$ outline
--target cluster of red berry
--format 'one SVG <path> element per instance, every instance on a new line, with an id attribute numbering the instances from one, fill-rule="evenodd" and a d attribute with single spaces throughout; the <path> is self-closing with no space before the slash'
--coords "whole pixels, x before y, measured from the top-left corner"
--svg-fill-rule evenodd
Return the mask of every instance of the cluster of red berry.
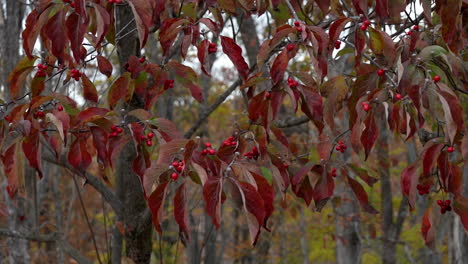
<path id="1" fill-rule="evenodd" d="M 123 133 L 123 128 L 115 125 L 114 124 L 111 128 L 112 132 L 109 134 L 109 138 L 117 137 L 119 134 Z"/>
<path id="2" fill-rule="evenodd" d="M 45 117 L 45 113 L 42 111 L 38 111 L 34 113 L 33 116 L 35 119 L 40 119 Z"/>
<path id="3" fill-rule="evenodd" d="M 296 81 L 291 77 L 290 76 L 287 80 L 287 82 L 289 87 L 294 88 L 298 86 L 298 82 Z"/>
<path id="4" fill-rule="evenodd" d="M 122 2 L 122 0 L 108 0 L 108 2 L 112 4 L 112 3 L 117 4 L 123 3 Z"/>
<path id="5" fill-rule="evenodd" d="M 292 51 L 295 47 L 295 45 L 291 43 L 289 44 L 288 44 L 286 48 L 287 48 L 288 51 Z"/>
<path id="6" fill-rule="evenodd" d="M 344 153 L 347 148 L 346 144 L 342 141 L 339 141 L 338 144 L 335 149 L 340 152 L 343 153 Z"/>
<path id="7" fill-rule="evenodd" d="M 334 44 L 335 49 L 340 49 L 341 43 L 341 41 L 340 40 L 336 40 Z"/>
<path id="8" fill-rule="evenodd" d="M 149 147 L 151 147 L 153 144 L 152 140 L 155 135 L 155 134 L 151 132 L 146 135 L 146 137 L 143 133 L 140 137 L 140 140 L 145 141 L 146 141 L 146 145 Z"/>
<path id="9" fill-rule="evenodd" d="M 257 160 L 258 158 L 260 153 L 259 152 L 256 146 L 252 147 L 252 150 L 243 155 L 249 159 L 253 159 Z"/>
<path id="10" fill-rule="evenodd" d="M 441 214 L 445 214 L 447 211 L 451 211 L 452 209 L 451 204 L 450 206 L 451 202 L 450 200 L 444 200 L 446 201 L 441 200 L 437 200 L 437 204 L 442 208 L 440 210 Z"/>
<path id="11" fill-rule="evenodd" d="M 412 35 L 414 31 L 418 31 L 419 30 L 419 26 L 418 25 L 414 25 L 412 29 L 413 30 L 411 30 L 406 33 L 409 37 L 410 36 Z"/>
<path id="12" fill-rule="evenodd" d="M 37 66 L 38 70 L 36 74 L 37 77 L 46 77 L 47 75 L 46 71 L 47 69 L 47 65 L 39 64 Z"/>
<path id="13" fill-rule="evenodd" d="M 230 136 L 230 137 L 226 139 L 223 143 L 224 146 L 235 146 L 237 143 L 233 136 Z"/>
<path id="14" fill-rule="evenodd" d="M 176 171 L 171 174 L 171 177 L 175 182 L 178 178 L 180 173 L 184 170 L 185 163 L 182 159 L 182 161 L 173 161 L 171 165 L 172 167 L 172 168 Z"/>
<path id="15" fill-rule="evenodd" d="M 370 110 L 370 106 L 369 103 L 364 101 L 364 102 L 361 103 L 361 105 L 364 111 L 367 112 Z"/>
<path id="16" fill-rule="evenodd" d="M 204 155 L 214 155 L 216 154 L 216 150 L 212 148 L 212 144 L 210 142 L 206 142 L 205 145 L 205 149 L 202 150 L 201 154 Z"/>
<path id="17" fill-rule="evenodd" d="M 208 48 L 208 53 L 210 54 L 215 53 L 217 52 L 217 48 L 215 43 L 211 43 L 210 41 Z"/>
<path id="18" fill-rule="evenodd" d="M 328 174 L 331 175 L 332 177 L 336 177 L 337 175 L 337 169 L 336 168 L 332 168 L 331 172 Z"/>
<path id="19" fill-rule="evenodd" d="M 174 80 L 170 79 L 169 79 L 165 81 L 164 86 L 164 90 L 169 90 L 167 89 L 173 88 L 174 84 Z"/>
<path id="20" fill-rule="evenodd" d="M 361 30 L 365 31 L 366 29 L 367 31 L 368 26 L 372 25 L 370 24 L 372 23 L 368 20 L 365 20 L 361 26 L 360 25 Z"/>
<path id="21" fill-rule="evenodd" d="M 71 77 L 77 81 L 81 78 L 82 74 L 81 72 L 76 69 L 72 69 L 71 72 Z"/>
<path id="22" fill-rule="evenodd" d="M 419 195 L 423 195 L 431 193 L 430 192 L 430 186 L 429 184 L 425 185 L 418 184 L 417 187 L 417 188 Z"/>
<path id="23" fill-rule="evenodd" d="M 302 28 L 299 21 L 295 21 L 294 24 L 296 28 L 296 29 L 298 32 L 302 32 Z"/>

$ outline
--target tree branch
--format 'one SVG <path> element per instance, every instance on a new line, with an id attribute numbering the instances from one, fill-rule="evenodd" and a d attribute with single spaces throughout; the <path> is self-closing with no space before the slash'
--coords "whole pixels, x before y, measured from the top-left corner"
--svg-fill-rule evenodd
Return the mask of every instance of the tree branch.
<path id="1" fill-rule="evenodd" d="M 294 117 L 282 120 L 278 120 L 274 122 L 277 127 L 280 128 L 288 128 L 301 125 L 310 121 L 310 120 L 307 116 L 304 116 L 300 117 Z"/>
<path id="2" fill-rule="evenodd" d="M 78 250 L 74 248 L 66 241 L 60 237 L 59 233 L 53 233 L 49 235 L 27 234 L 23 234 L 19 232 L 7 229 L 0 228 L 0 236 L 10 237 L 28 240 L 31 241 L 47 243 L 60 243 L 65 253 L 67 254 L 81 264 L 92 264 L 93 262 L 81 254 Z"/>
<path id="3" fill-rule="evenodd" d="M 102 196 L 106 202 L 110 204 L 110 205 L 114 210 L 117 215 L 122 216 L 123 212 L 123 205 L 121 202 L 111 189 L 109 188 L 97 178 L 88 172 L 82 173 L 79 172 L 74 168 L 67 162 L 65 160 L 63 156 L 60 160 L 56 160 L 56 158 L 52 156 L 47 155 L 43 155 L 43 159 L 48 162 L 62 167 L 67 169 L 76 174 L 83 175 L 87 181 L 87 183 L 94 187 L 94 189 L 98 191 Z"/>

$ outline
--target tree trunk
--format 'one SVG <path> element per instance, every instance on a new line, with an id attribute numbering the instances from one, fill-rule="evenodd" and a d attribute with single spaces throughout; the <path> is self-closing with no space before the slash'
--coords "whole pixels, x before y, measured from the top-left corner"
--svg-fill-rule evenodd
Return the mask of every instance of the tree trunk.
<path id="1" fill-rule="evenodd" d="M 123 222 L 125 229 L 125 244 L 126 256 L 136 263 L 150 263 L 152 247 L 152 226 L 150 217 L 142 217 L 147 208 L 139 178 L 131 169 L 131 165 L 136 156 L 133 142 L 129 142 L 123 149 L 119 157 L 116 172 L 116 191 L 118 196 L 122 201 L 124 205 L 124 211 Z M 136 27 L 132 10 L 129 5 L 118 5 L 116 8 L 116 31 L 119 36 L 124 36 L 117 43 L 117 49 L 121 71 L 124 71 L 123 67 L 131 55 L 139 56 L 139 41 L 137 35 Z M 114 231 L 114 236 L 113 255 L 113 262 L 118 264 L 119 247 L 121 251 L 121 235 L 117 234 L 118 231 Z M 125 106 L 124 113 L 133 109 L 142 107 L 133 98 L 130 103 Z M 134 121 L 127 118 L 125 124 Z M 120 39 L 117 35 L 116 39 Z M 122 219 L 117 220 L 122 222 Z"/>

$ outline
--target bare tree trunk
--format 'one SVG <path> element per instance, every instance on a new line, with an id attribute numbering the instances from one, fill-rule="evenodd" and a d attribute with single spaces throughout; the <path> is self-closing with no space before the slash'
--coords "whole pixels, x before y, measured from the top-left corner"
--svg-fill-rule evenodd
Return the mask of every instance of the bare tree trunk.
<path id="1" fill-rule="evenodd" d="M 140 181 L 138 177 L 131 169 L 131 165 L 136 156 L 132 141 L 123 148 L 119 157 L 116 172 L 117 195 L 123 201 L 124 207 L 124 217 L 123 221 L 126 231 L 124 236 L 125 242 L 126 255 L 136 263 L 149 263 L 152 249 L 152 232 L 151 217 L 142 217 L 147 208 L 144 198 Z M 136 27 L 132 10 L 129 5 L 119 5 L 116 9 L 116 32 L 120 32 L 120 36 L 125 36 L 118 41 L 117 46 L 117 50 L 122 72 L 123 66 L 131 55 L 139 56 L 139 42 L 135 28 Z M 120 263 L 119 259 L 119 247 L 121 251 L 121 236 L 117 230 L 113 232 L 114 236 L 113 255 L 113 263 Z M 142 106 L 135 102 L 138 100 L 133 100 L 126 107 L 125 112 Z M 125 120 L 126 124 L 133 120 Z M 127 28 L 122 30 L 125 26 Z"/>

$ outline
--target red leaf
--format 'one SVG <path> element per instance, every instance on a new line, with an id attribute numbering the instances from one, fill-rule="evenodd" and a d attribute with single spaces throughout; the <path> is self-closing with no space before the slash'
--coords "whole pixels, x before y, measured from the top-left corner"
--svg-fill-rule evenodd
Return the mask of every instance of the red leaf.
<path id="1" fill-rule="evenodd" d="M 157 162 L 157 164 L 168 164 L 178 155 L 182 153 L 181 148 L 185 148 L 186 145 L 188 141 L 187 139 L 176 139 L 169 142 L 160 145 L 159 156 Z"/>
<path id="2" fill-rule="evenodd" d="M 74 0 L 75 6 L 74 8 L 76 13 L 80 15 L 83 19 L 84 20 L 86 20 L 87 17 L 86 6 L 85 0 Z"/>
<path id="3" fill-rule="evenodd" d="M 60 59 L 62 58 L 64 50 L 66 46 L 66 37 L 64 23 L 65 25 L 65 17 L 63 9 L 59 9 L 55 15 L 49 19 L 49 20 L 42 30 L 43 34 L 51 41 L 52 45 L 52 49 L 51 51 L 54 56 Z"/>
<path id="4" fill-rule="evenodd" d="M 263 227 L 267 228 L 267 221 L 269 217 L 273 214 L 274 210 L 274 195 L 273 188 L 264 177 L 252 172 L 252 174 L 256 182 L 257 186 L 257 190 L 261 197 L 262 197 L 265 211 L 264 222 L 262 223 Z"/>
<path id="5" fill-rule="evenodd" d="M 231 60 L 241 76 L 242 80 L 246 80 L 249 74 L 249 67 L 242 55 L 242 49 L 235 43 L 233 39 L 229 38 L 230 37 L 221 36 L 221 43 L 223 51 L 229 58 Z"/>
<path id="6" fill-rule="evenodd" d="M 461 168 L 454 164 L 450 163 L 449 166 L 450 171 L 447 184 L 447 188 L 449 192 L 456 195 L 461 193 L 463 189 L 463 181 Z"/>
<path id="7" fill-rule="evenodd" d="M 283 81 L 285 71 L 286 71 L 288 65 L 289 59 L 288 52 L 285 48 L 276 58 L 271 67 L 270 71 L 271 79 L 272 77 L 273 86 L 282 81 Z"/>
<path id="8" fill-rule="evenodd" d="M 358 14 L 363 14 L 366 18 L 367 16 L 368 9 L 367 6 L 367 0 L 352 0 L 352 3 Z"/>
<path id="9" fill-rule="evenodd" d="M 82 45 L 87 28 L 87 23 L 84 23 L 81 16 L 77 13 L 71 13 L 68 17 L 66 21 L 65 25 L 67 29 L 67 35 L 70 42 L 71 49 L 74 57 L 77 63 L 80 63 L 82 59 L 81 50 Z"/>
<path id="10" fill-rule="evenodd" d="M 39 131 L 35 130 L 27 137 L 25 139 L 22 144 L 23 151 L 25 155 L 29 162 L 30 163 L 28 164 L 38 172 L 39 179 L 43 177 L 41 162 L 41 148 L 39 138 Z"/>
<path id="11" fill-rule="evenodd" d="M 95 120 L 101 118 L 106 115 L 109 111 L 108 109 L 96 107 L 90 107 L 80 112 L 76 118 L 77 123 L 76 125 L 80 124 L 84 124 L 93 120 Z"/>
<path id="12" fill-rule="evenodd" d="M 112 85 L 109 90 L 108 99 L 108 104 L 111 109 L 116 106 L 116 105 L 121 99 L 125 99 L 126 96 L 129 88 L 130 78 L 130 72 L 126 72 L 121 75 Z"/>
<path id="13" fill-rule="evenodd" d="M 218 28 L 216 23 L 212 20 L 208 18 L 201 18 L 200 17 L 199 22 L 205 24 L 208 28 L 212 32 L 216 35 L 218 32 Z"/>
<path id="14" fill-rule="evenodd" d="M 23 48 L 27 56 L 31 59 L 33 58 L 32 52 L 34 49 L 35 44 L 40 31 L 48 20 L 48 16 L 53 5 L 50 5 L 47 9 L 40 11 L 37 9 L 33 9 L 26 19 L 26 25 L 24 31 L 22 32 Z"/>
<path id="15" fill-rule="evenodd" d="M 434 230 L 432 226 L 432 206 L 429 206 L 426 210 L 426 211 L 423 217 L 421 225 L 421 232 L 423 236 L 426 246 L 431 247 L 433 247 L 434 237 L 435 239 L 435 234 Z"/>
<path id="16" fill-rule="evenodd" d="M 88 148 L 86 143 L 86 139 L 78 138 L 71 144 L 70 149 L 67 158 L 68 158 L 68 162 L 76 169 L 81 173 L 85 172 L 87 168 L 88 168 L 92 161 L 92 158 L 88 151 Z"/>
<path id="17" fill-rule="evenodd" d="M 209 216 L 211 216 L 213 223 L 217 229 L 220 227 L 221 207 L 221 195 L 223 187 L 223 180 L 218 178 L 210 178 L 203 187 L 203 194 L 206 206 L 206 211 Z"/>
<path id="18" fill-rule="evenodd" d="M 301 110 L 305 113 L 310 120 L 314 122 L 314 123 L 318 129 L 320 134 L 321 134 L 324 127 L 323 114 L 323 110 L 322 97 L 316 92 L 305 88 L 301 90 L 303 98 L 301 106 Z"/>
<path id="19" fill-rule="evenodd" d="M 414 208 L 416 197 L 416 186 L 418 182 L 418 177 L 416 173 L 417 165 L 418 164 L 412 164 L 403 170 L 401 174 L 401 185 L 403 196 L 404 194 L 407 198 L 410 206 L 410 210 L 413 210 Z"/>
<path id="20" fill-rule="evenodd" d="M 369 27 L 368 31 L 369 35 L 370 47 L 375 54 L 384 57 L 388 65 L 393 65 L 394 61 L 395 61 L 397 52 L 396 51 L 395 46 L 391 37 L 385 32 Z"/>
<path id="21" fill-rule="evenodd" d="M 104 38 L 108 31 L 109 26 L 111 22 L 111 19 L 109 14 L 107 10 L 100 5 L 96 3 L 94 3 L 94 8 L 96 16 L 96 25 L 97 29 L 96 36 L 96 42 L 94 46 L 99 47 Z M 105 74 L 101 69 L 101 67 L 99 67 L 101 72 Z M 98 57 L 98 63 L 99 65 L 99 60 L 100 54 Z"/>
<path id="22" fill-rule="evenodd" d="M 367 160 L 369 154 L 373 146 L 377 139 L 378 135 L 378 129 L 373 115 L 368 115 L 365 121 L 365 126 L 366 126 L 362 133 L 361 138 L 361 142 L 365 150 L 365 160 Z"/>
<path id="23" fill-rule="evenodd" d="M 146 0 L 128 0 L 129 3 L 133 11 L 138 33 L 139 34 L 140 46 L 141 50 L 145 45 L 148 37 L 149 29 L 153 24 L 153 8 L 150 1 Z"/>
<path id="24" fill-rule="evenodd" d="M 455 135 L 459 132 L 463 130 L 463 114 L 464 112 L 457 97 L 445 91 L 439 90 L 437 93 L 441 102 L 444 111 L 445 121 L 447 128 L 449 138 L 452 143 L 454 142 Z"/>
<path id="25" fill-rule="evenodd" d="M 367 171 L 361 167 L 357 166 L 353 164 L 348 164 L 347 167 L 349 168 L 365 182 L 371 187 L 379 180 L 375 178 L 370 176 Z"/>
<path id="26" fill-rule="evenodd" d="M 468 198 L 465 197 L 461 195 L 456 195 L 453 204 L 454 210 L 460 217 L 460 219 L 464 227 L 465 231 L 468 231 Z"/>
<path id="27" fill-rule="evenodd" d="M 188 22 L 187 21 L 186 19 L 172 18 L 168 18 L 170 19 L 165 19 L 161 27 L 159 35 L 159 39 L 162 47 L 164 55 L 167 56 L 173 43 L 181 30 L 184 28 L 181 26 Z"/>
<path id="28" fill-rule="evenodd" d="M 20 93 L 24 84 L 26 78 L 29 74 L 34 68 L 33 65 L 37 57 L 32 57 L 31 59 L 27 57 L 25 57 L 19 61 L 11 73 L 10 73 L 8 78 L 10 95 L 13 99 L 15 99 L 23 95 Z"/>
<path id="29" fill-rule="evenodd" d="M 359 28 L 358 27 L 355 31 L 355 41 L 354 46 L 355 44 L 356 58 L 356 65 L 359 65 L 360 63 L 360 59 L 361 55 L 366 43 L 366 36 L 364 32 Z"/>
<path id="30" fill-rule="evenodd" d="M 307 177 L 307 175 L 314 165 L 313 163 L 309 163 L 297 171 L 295 175 L 293 177 L 291 182 L 293 190 L 293 191 L 296 195 L 297 196 L 301 198 L 306 202 L 307 206 L 309 206 L 312 200 L 314 191 L 310 182 L 309 177 Z"/>
<path id="31" fill-rule="evenodd" d="M 148 205 L 151 211 L 153 224 L 156 230 L 160 233 L 161 235 L 162 231 L 160 224 L 162 207 L 163 207 L 167 190 L 167 187 L 169 182 L 165 182 L 160 184 L 147 200 Z"/>
<path id="32" fill-rule="evenodd" d="M 100 55 L 97 56 L 98 68 L 100 72 L 108 77 L 110 77 L 112 74 L 113 68 L 112 64 L 108 61 L 108 59 Z"/>
<path id="33" fill-rule="evenodd" d="M 389 14 L 388 11 L 388 0 L 376 0 L 376 5 L 375 9 L 378 16 L 382 19 L 383 19 L 387 18 Z"/>
<path id="34" fill-rule="evenodd" d="M 108 153 L 107 148 L 108 136 L 107 132 L 103 129 L 99 127 L 95 126 L 91 126 L 93 127 L 90 127 L 91 134 L 93 135 L 93 144 L 97 151 L 97 157 L 98 161 L 106 167 L 108 163 Z"/>
<path id="35" fill-rule="evenodd" d="M 367 212 L 373 214 L 377 214 L 378 212 L 373 206 L 369 204 L 368 196 L 361 184 L 357 181 L 348 176 L 347 179 L 348 179 L 348 183 L 356 196 L 362 208 Z"/>
<path id="36" fill-rule="evenodd" d="M 326 172 L 322 166 L 316 165 L 312 170 L 319 178 L 319 179 L 314 188 L 313 197 L 315 205 L 317 211 L 320 212 L 330 198 L 333 194 L 334 188 L 334 181 L 332 176 Z"/>
<path id="37" fill-rule="evenodd" d="M 423 177 L 431 177 L 432 173 L 432 169 L 434 164 L 444 145 L 442 144 L 434 144 L 427 148 L 425 152 L 424 151 L 423 164 Z"/>
<path id="38" fill-rule="evenodd" d="M 186 238 L 190 239 L 187 217 L 187 213 L 186 202 L 187 204 L 186 190 L 185 183 L 184 182 L 178 189 L 175 196 L 174 197 L 174 216 L 177 223 L 178 223 L 180 232 L 184 234 Z"/>
<path id="39" fill-rule="evenodd" d="M 114 137 L 109 140 L 108 147 L 108 152 L 107 152 L 109 156 L 108 161 L 111 167 L 113 167 L 113 162 L 117 157 L 120 152 L 123 148 L 131 139 L 129 136 L 122 136 L 118 137 Z"/>
<path id="40" fill-rule="evenodd" d="M 201 64 L 201 68 L 204 73 L 209 76 L 211 76 L 210 73 L 211 69 L 210 68 L 210 62 L 208 58 L 208 49 L 210 41 L 206 39 L 202 41 L 201 41 L 199 45 L 197 47 L 198 53 L 197 51 L 197 56 Z"/>
<path id="41" fill-rule="evenodd" d="M 351 21 L 351 18 L 343 17 L 342 17 L 334 21 L 333 23 L 330 27 L 329 32 L 329 40 L 330 38 L 329 45 L 329 52 L 332 53 L 334 49 L 334 47 L 336 40 L 338 40 L 340 35 L 344 28 L 347 23 Z"/>
<path id="42" fill-rule="evenodd" d="M 43 90 L 45 89 L 45 85 L 44 80 L 45 82 L 45 77 L 41 77 L 37 75 L 32 79 L 31 84 L 31 88 L 32 96 L 34 97 L 40 95 Z"/>
<path id="43" fill-rule="evenodd" d="M 330 0 L 315 0 L 315 1 L 321 10 L 324 17 L 327 14 L 330 7 Z"/>
<path id="44" fill-rule="evenodd" d="M 8 191 L 10 198 L 13 198 L 17 191 L 19 183 L 19 175 L 22 173 L 23 167 L 18 166 L 20 161 L 18 158 L 19 151 L 18 146 L 20 144 L 14 143 L 9 147 L 1 157 L 3 165 L 4 172 L 7 177 L 8 185 L 9 188 Z"/>
<path id="45" fill-rule="evenodd" d="M 140 179 L 141 184 L 145 183 L 144 182 L 144 176 L 145 172 L 150 165 L 149 159 L 147 163 L 147 160 L 145 156 L 146 156 L 144 150 L 141 146 L 139 146 L 137 152 L 137 157 L 133 160 L 132 165 L 132 169 L 133 171 Z"/>
<path id="46" fill-rule="evenodd" d="M 186 66 L 175 61 L 170 61 L 167 65 L 170 71 L 176 76 L 176 80 L 185 87 L 189 89 L 192 95 L 198 102 L 203 103 L 203 96 L 200 88 L 197 83 L 198 81 L 198 77 L 194 70 L 190 67 Z"/>
<path id="47" fill-rule="evenodd" d="M 84 73 L 81 78 L 83 87 L 83 96 L 85 99 L 93 102 L 98 103 L 98 94 L 95 86 Z"/>
<path id="48" fill-rule="evenodd" d="M 243 204 L 244 210 L 247 215 L 247 220 L 252 243 L 254 246 L 258 239 L 260 232 L 260 226 L 264 225 L 265 217 L 265 209 L 263 200 L 261 196 L 257 191 L 254 186 L 248 183 L 244 182 L 235 182 L 240 191 Z M 250 213 L 255 217 L 256 223 L 249 214 Z"/>

